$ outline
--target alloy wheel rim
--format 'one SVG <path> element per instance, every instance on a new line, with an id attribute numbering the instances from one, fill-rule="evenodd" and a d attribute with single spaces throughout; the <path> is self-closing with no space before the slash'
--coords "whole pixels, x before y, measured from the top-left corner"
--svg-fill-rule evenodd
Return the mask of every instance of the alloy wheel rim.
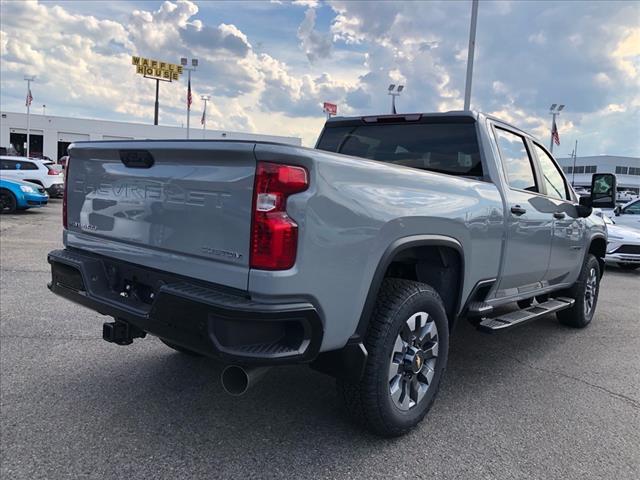
<path id="1" fill-rule="evenodd" d="M 11 206 L 11 203 L 8 195 L 4 194 L 0 194 L 0 210 L 2 211 L 9 210 Z"/>
<path id="2" fill-rule="evenodd" d="M 396 338 L 389 362 L 388 377 L 389 393 L 394 404 L 400 410 L 407 411 L 416 406 L 425 396 L 430 386 L 434 376 L 438 353 L 438 331 L 435 323 L 426 312 L 417 312 L 409 317 L 405 322 Z"/>
<path id="3" fill-rule="evenodd" d="M 595 268 L 591 268 L 588 275 L 585 286 L 584 305 L 584 312 L 587 317 L 592 313 L 596 301 L 598 284 L 597 279 L 597 273 Z"/>

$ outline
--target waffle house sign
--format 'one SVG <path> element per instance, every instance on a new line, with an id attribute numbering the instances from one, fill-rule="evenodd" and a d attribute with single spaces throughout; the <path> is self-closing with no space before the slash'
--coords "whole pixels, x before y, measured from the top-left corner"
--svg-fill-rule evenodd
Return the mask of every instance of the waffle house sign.
<path id="1" fill-rule="evenodd" d="M 132 63 L 136 68 L 136 73 L 145 76 L 143 77 L 158 79 L 168 81 L 178 80 L 180 75 L 183 73 L 183 67 L 180 65 L 160 61 L 137 56 L 132 56 Z"/>

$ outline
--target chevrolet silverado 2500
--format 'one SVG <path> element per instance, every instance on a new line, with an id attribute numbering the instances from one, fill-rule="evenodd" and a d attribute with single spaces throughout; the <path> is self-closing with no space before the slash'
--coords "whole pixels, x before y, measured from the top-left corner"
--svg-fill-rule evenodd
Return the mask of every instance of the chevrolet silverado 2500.
<path id="1" fill-rule="evenodd" d="M 591 196 L 578 200 L 549 151 L 534 137 L 498 119 L 474 111 L 329 119 L 314 149 L 255 141 L 169 141 L 81 142 L 72 144 L 67 168 L 63 216 L 65 249 L 50 252 L 51 291 L 114 319 L 103 326 L 103 339 L 123 346 L 150 333 L 177 351 L 213 357 L 226 365 L 221 379 L 226 391 L 239 394 L 268 366 L 303 362 L 334 376 L 348 411 L 367 428 L 382 435 L 400 435 L 416 425 L 431 407 L 446 367 L 450 333 L 458 320 L 467 318 L 482 332 L 498 332 L 555 312 L 563 324 L 581 329 L 594 318 L 607 244 L 605 224 L 591 209 L 615 201 L 615 181 L 604 174 L 594 180 Z M 504 314 L 495 307 L 517 302 L 519 308 Z"/>

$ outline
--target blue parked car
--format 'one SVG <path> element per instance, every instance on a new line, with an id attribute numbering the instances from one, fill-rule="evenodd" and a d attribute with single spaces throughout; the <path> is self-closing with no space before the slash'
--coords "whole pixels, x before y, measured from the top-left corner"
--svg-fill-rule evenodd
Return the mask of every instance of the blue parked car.
<path id="1" fill-rule="evenodd" d="M 16 180 L 0 179 L 0 213 L 11 213 L 17 210 L 22 210 L 34 207 L 40 207 L 44 206 L 48 203 L 49 197 L 45 190 L 42 186 L 32 183 Z"/>

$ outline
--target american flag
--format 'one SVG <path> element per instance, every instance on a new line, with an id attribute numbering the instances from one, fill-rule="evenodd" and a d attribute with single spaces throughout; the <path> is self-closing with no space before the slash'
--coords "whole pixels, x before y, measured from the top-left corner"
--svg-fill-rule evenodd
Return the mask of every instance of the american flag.
<path id="1" fill-rule="evenodd" d="M 192 103 L 192 99 L 193 101 L 192 95 L 190 79 L 189 79 L 188 83 L 187 102 L 187 106 L 188 110 L 190 110 Z"/>
<path id="2" fill-rule="evenodd" d="M 32 94 L 30 88 L 28 88 L 27 96 L 26 97 L 26 101 L 25 105 L 28 107 L 30 106 L 33 100 Z"/>
<path id="3" fill-rule="evenodd" d="M 554 118 L 553 120 L 551 133 L 552 139 L 555 144 L 559 146 L 560 142 L 559 135 L 556 123 Z"/>
<path id="4" fill-rule="evenodd" d="M 201 119 L 201 124 L 203 125 L 205 124 L 206 114 L 206 108 L 207 104 L 205 101 L 205 103 Z"/>

